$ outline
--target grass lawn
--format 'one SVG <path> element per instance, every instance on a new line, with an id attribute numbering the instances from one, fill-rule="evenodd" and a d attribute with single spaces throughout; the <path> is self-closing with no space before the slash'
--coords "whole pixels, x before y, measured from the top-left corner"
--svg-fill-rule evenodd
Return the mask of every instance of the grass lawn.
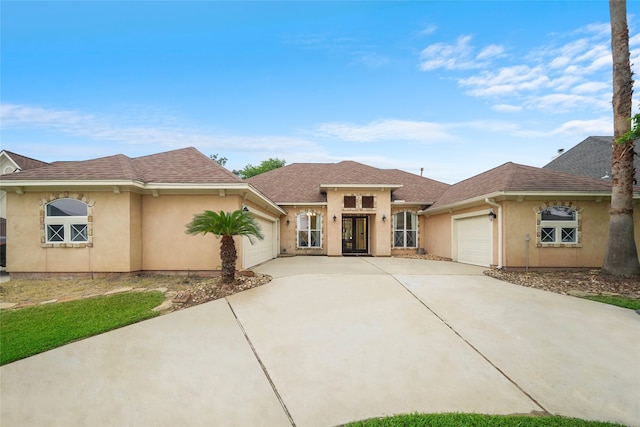
<path id="1" fill-rule="evenodd" d="M 640 309 L 640 300 L 628 298 L 623 296 L 610 296 L 600 295 L 598 296 L 592 296 L 584 297 L 587 299 L 600 302 L 618 306 L 621 307 L 636 310 Z"/>
<path id="2" fill-rule="evenodd" d="M 5 364 L 43 352 L 68 343 L 157 316 L 151 309 L 163 303 L 164 295 L 160 292 L 134 292 L 90 298 L 62 303 L 42 305 L 15 310 L 0 310 L 0 366 Z"/>
<path id="3" fill-rule="evenodd" d="M 624 427 L 619 424 L 587 421 L 579 419 L 554 416 L 506 416 L 452 413 L 454 414 L 412 414 L 372 419 L 345 424 L 344 427 L 526 427 Z"/>

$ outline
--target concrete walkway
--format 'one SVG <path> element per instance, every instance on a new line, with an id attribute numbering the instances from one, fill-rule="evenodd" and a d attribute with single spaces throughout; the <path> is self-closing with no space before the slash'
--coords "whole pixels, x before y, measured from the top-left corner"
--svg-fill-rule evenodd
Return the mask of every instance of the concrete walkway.
<path id="1" fill-rule="evenodd" d="M 506 414 L 540 412 L 640 425 L 640 317 L 634 311 L 504 283 L 482 275 L 482 268 L 452 263 L 390 258 L 349 258 L 299 257 L 277 259 L 254 269 L 275 277 L 268 285 L 71 344 L 0 368 L 0 426 L 177 426 L 333 426 L 354 420 L 406 412 L 472 412 Z"/>

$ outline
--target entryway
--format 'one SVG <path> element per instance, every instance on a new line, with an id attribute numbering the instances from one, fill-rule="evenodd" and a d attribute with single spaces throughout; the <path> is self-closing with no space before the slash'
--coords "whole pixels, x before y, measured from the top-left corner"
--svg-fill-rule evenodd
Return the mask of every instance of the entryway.
<path id="1" fill-rule="evenodd" d="M 368 217 L 364 216 L 342 216 L 342 254 L 369 254 L 369 224 Z"/>

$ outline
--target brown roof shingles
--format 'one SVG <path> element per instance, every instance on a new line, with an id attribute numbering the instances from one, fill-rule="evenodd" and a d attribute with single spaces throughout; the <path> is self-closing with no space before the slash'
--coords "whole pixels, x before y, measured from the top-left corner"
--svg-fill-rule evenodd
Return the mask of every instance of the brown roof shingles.
<path id="1" fill-rule="evenodd" d="M 192 147 L 157 154 L 134 158 L 130 158 L 122 154 L 84 161 L 66 161 L 56 162 L 36 169 L 26 170 L 14 174 L 2 176 L 2 180 L 71 181 L 108 181 L 131 180 L 146 183 L 240 183 L 241 179 Z"/>
<path id="2" fill-rule="evenodd" d="M 5 152 L 8 157 L 16 163 L 21 170 L 25 170 L 37 168 L 48 165 L 49 163 L 27 157 L 7 150 L 1 150 Z"/>
<path id="3" fill-rule="evenodd" d="M 611 190 L 611 181 L 596 179 L 508 162 L 500 166 L 453 185 L 447 189 L 432 207 L 433 208 L 454 204 L 466 200 L 499 192 L 607 192 Z"/>
<path id="4" fill-rule="evenodd" d="M 430 203 L 436 200 L 450 185 L 395 169 L 379 169 L 352 161 L 344 161 L 334 164 L 312 163 L 296 163 L 252 177 L 248 181 L 271 199 L 280 204 L 295 203 L 319 203 L 326 202 L 326 194 L 322 193 L 320 185 L 371 185 L 375 184 L 401 186 L 393 192 L 393 199 L 419 203 Z"/>

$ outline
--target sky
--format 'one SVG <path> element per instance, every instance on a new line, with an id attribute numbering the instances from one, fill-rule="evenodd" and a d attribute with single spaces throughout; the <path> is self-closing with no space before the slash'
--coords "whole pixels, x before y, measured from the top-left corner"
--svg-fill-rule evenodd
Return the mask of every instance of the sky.
<path id="1" fill-rule="evenodd" d="M 591 135 L 613 135 L 609 10 L 607 1 L 354 1 L 290 2 L 138 1 L 1 1 L 0 10 L 0 148 L 44 161 L 83 160 L 118 154 L 136 157 L 192 146 L 207 155 L 226 157 L 230 171 L 276 157 L 290 164 L 352 160 L 381 168 L 398 168 L 452 184 L 510 161 L 540 167 L 551 161 L 559 149 L 569 149 Z M 640 76 L 640 1 L 627 2 L 632 68 Z"/>

